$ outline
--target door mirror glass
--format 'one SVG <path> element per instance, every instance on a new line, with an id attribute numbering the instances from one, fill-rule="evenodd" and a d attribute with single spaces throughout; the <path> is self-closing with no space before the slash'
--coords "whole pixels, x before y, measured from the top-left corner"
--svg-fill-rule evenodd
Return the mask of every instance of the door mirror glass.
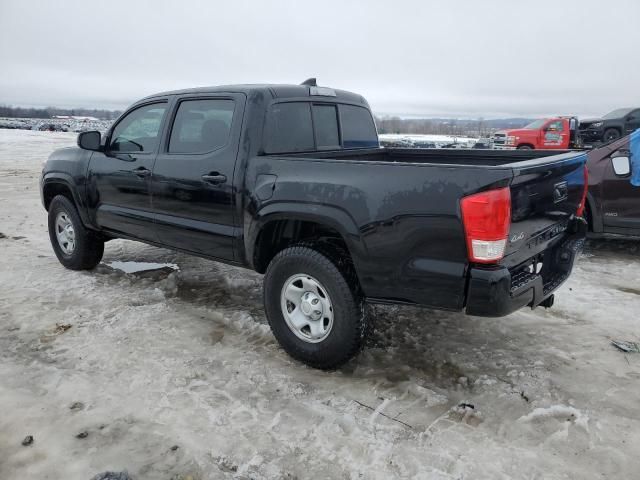
<path id="1" fill-rule="evenodd" d="M 95 151 L 99 151 L 101 146 L 101 135 L 99 131 L 89 131 L 80 133 L 78 137 L 77 143 L 80 148 L 87 150 Z"/>
<path id="2" fill-rule="evenodd" d="M 631 170 L 629 157 L 625 156 L 612 157 L 612 163 L 614 171 L 617 176 L 625 176 L 630 174 Z"/>

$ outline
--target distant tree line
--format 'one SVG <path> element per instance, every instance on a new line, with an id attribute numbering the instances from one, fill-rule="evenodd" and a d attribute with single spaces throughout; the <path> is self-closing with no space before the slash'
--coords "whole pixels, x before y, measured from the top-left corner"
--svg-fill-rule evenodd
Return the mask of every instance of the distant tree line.
<path id="1" fill-rule="evenodd" d="M 13 118 L 33 118 L 50 119 L 57 115 L 74 116 L 89 116 L 104 120 L 115 120 L 122 112 L 117 111 L 98 109 L 91 109 L 81 108 L 67 109 L 55 107 L 37 108 L 14 107 L 12 106 L 0 105 L 0 117 Z"/>

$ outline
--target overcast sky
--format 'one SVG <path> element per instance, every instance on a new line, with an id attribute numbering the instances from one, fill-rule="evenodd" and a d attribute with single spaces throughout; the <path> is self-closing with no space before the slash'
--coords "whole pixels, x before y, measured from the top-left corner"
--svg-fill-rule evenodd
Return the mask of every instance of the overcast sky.
<path id="1" fill-rule="evenodd" d="M 311 76 L 317 77 L 319 84 L 363 93 L 377 113 L 419 116 L 464 116 L 468 117 L 535 116 L 557 114 L 601 115 L 614 108 L 640 105 L 640 0 L 429 1 L 425 0 L 208 1 L 64 0 L 56 1 L 0 0 L 0 105 L 121 108 L 143 96 L 167 89 L 233 83 L 298 83 Z"/>

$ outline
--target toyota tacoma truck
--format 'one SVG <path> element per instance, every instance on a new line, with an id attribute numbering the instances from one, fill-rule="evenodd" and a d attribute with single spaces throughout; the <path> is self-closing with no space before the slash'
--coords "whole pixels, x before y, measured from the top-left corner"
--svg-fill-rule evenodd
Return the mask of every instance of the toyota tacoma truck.
<path id="1" fill-rule="evenodd" d="M 493 136 L 493 148 L 498 149 L 520 149 L 522 150 L 541 149 L 564 150 L 582 147 L 578 129 L 578 119 L 575 117 L 554 117 L 535 120 L 522 128 L 497 131 Z"/>
<path id="2" fill-rule="evenodd" d="M 104 136 L 97 131 L 80 133 L 77 147 L 54 151 L 44 165 L 40 184 L 52 247 L 61 264 L 73 270 L 92 269 L 101 261 L 105 242 L 117 238 L 139 241 L 251 269 L 264 275 L 264 309 L 274 335 L 287 353 L 311 366 L 324 369 L 336 367 L 351 358 L 362 345 L 369 321 L 365 302 L 420 305 L 486 317 L 504 316 L 522 307 L 552 306 L 555 290 L 569 276 L 586 232 L 582 217 L 586 192 L 585 152 L 545 152 L 380 148 L 372 112 L 363 96 L 306 82 L 300 85 L 245 85 L 190 89 L 156 94 L 143 99 L 128 108 Z"/>

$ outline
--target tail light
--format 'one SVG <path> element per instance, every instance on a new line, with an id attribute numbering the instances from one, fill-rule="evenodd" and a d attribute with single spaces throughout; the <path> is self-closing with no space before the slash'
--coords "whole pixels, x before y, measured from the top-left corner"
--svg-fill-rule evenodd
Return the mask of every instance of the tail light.
<path id="1" fill-rule="evenodd" d="M 465 232 L 469 259 L 471 262 L 484 263 L 494 263 L 500 260 L 504 256 L 511 219 L 511 197 L 509 188 L 505 187 L 475 194 L 462 198 L 461 203 L 462 218 Z"/>
<path id="2" fill-rule="evenodd" d="M 589 179 L 587 166 L 585 164 L 584 169 L 584 187 L 581 200 L 578 207 L 576 214 L 579 218 L 583 216 L 586 205 L 588 189 L 588 179 Z"/>

